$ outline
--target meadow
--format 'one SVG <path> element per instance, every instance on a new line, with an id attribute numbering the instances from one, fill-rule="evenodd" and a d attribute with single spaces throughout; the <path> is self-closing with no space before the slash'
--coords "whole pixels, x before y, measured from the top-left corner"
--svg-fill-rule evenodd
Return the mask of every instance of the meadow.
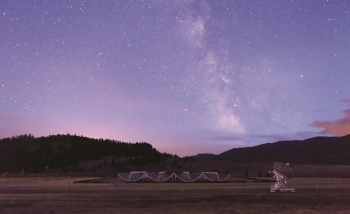
<path id="1" fill-rule="evenodd" d="M 345 188 L 350 189 L 350 178 L 295 178 L 288 180 L 288 187 L 296 188 L 297 193 L 269 193 L 270 183 L 240 183 L 236 182 L 220 183 L 130 183 L 118 182 L 114 179 L 107 178 L 105 183 L 76 183 L 77 181 L 99 179 L 95 177 L 82 177 L 76 178 L 58 177 L 49 177 L 45 178 L 6 178 L 0 179 L 0 213 L 223 213 L 311 213 L 350 213 L 350 191 L 340 193 L 334 192 L 322 192 L 298 193 L 298 189 L 324 189 Z M 23 191 L 19 194 L 6 192 L 6 190 Z M 263 190 L 263 192 L 253 192 L 256 190 Z M 209 194 L 205 192 L 217 192 Z M 232 192 L 227 195 L 227 191 Z M 128 192 L 130 194 L 122 194 Z"/>

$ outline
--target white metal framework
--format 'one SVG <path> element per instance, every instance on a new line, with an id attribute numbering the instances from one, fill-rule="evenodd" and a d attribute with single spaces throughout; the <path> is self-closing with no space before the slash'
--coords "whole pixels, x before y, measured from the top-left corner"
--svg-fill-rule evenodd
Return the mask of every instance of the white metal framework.
<path id="1" fill-rule="evenodd" d="M 184 172 L 180 174 L 173 173 L 169 174 L 164 173 L 166 172 L 152 173 L 148 173 L 145 171 L 132 171 L 134 172 L 126 173 L 119 173 L 118 176 L 118 181 L 122 180 L 126 182 L 151 181 L 156 182 L 165 182 L 169 181 L 176 182 L 190 182 L 203 181 L 220 182 L 224 182 L 229 180 L 230 176 L 230 174 L 223 174 L 215 172 L 208 172 L 194 173 Z"/>
<path id="2" fill-rule="evenodd" d="M 285 163 L 275 162 L 273 165 L 274 170 L 271 172 L 273 173 L 275 178 L 276 178 L 276 183 L 273 185 L 271 185 L 271 192 L 277 192 L 275 191 L 285 192 L 289 191 L 291 192 L 295 192 L 295 189 L 293 188 L 287 188 L 286 189 L 285 184 L 287 184 L 287 177 L 291 177 L 294 175 L 289 167 L 289 163 Z"/>

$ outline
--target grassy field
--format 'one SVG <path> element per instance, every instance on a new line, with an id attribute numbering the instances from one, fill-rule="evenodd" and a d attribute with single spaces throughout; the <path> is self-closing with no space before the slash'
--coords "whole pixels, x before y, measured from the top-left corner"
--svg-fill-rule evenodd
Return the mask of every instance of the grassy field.
<path id="1" fill-rule="evenodd" d="M 176 196 L 172 195 L 164 197 L 160 196 L 142 196 L 138 195 L 132 196 L 124 196 L 84 195 L 48 195 L 2 195 L 0 202 L 0 212 L 3 213 L 97 213 L 193 213 L 220 213 L 224 214 L 241 213 L 345 213 L 350 213 L 349 197 L 342 195 L 331 196 L 323 195 L 294 195 L 290 194 L 284 195 L 222 195 Z"/>
<path id="2" fill-rule="evenodd" d="M 242 182 L 238 183 L 234 182 L 222 183 L 152 183 L 154 182 L 146 183 L 131 183 L 117 182 L 117 179 L 107 178 L 105 182 L 112 181 L 111 183 L 76 183 L 77 181 L 99 179 L 98 177 L 81 177 L 75 178 L 49 177 L 47 178 L 12 178 L 0 179 L 0 189 L 12 187 L 13 188 L 65 188 L 76 189 L 93 188 L 115 190 L 143 190 L 141 191 L 150 190 L 158 191 L 165 190 L 184 190 L 223 189 L 227 190 L 248 189 L 262 189 L 264 188 L 269 189 L 272 182 L 264 183 L 266 182 L 258 183 L 246 183 Z M 287 187 L 300 188 L 350 188 L 350 178 L 293 178 L 288 180 Z M 269 178 L 269 180 L 274 180 L 273 178 Z"/>
<path id="3" fill-rule="evenodd" d="M 146 191 L 166 191 L 173 190 L 177 191 L 204 190 L 220 190 L 265 189 L 269 189 L 272 183 L 117 183 L 113 185 L 106 183 L 97 184 L 93 183 L 73 183 L 73 179 L 78 180 L 95 179 L 93 178 L 51 178 L 44 179 L 32 178 L 22 178 L 8 179 L 0 179 L 0 190 L 5 188 L 20 189 L 44 189 L 49 190 L 44 194 L 0 194 L 0 213 L 220 213 L 224 214 L 241 213 L 342 213 L 350 213 L 350 193 L 336 194 L 325 194 L 321 193 L 317 194 L 275 194 L 271 193 L 257 194 L 237 194 L 227 195 L 223 194 L 175 195 L 151 195 L 139 194 L 119 195 L 90 194 L 50 194 L 50 189 L 88 190 L 109 191 L 115 190 Z M 288 186 L 296 188 L 339 188 L 343 187 L 350 188 L 350 179 L 338 178 L 295 178 L 289 180 Z"/>

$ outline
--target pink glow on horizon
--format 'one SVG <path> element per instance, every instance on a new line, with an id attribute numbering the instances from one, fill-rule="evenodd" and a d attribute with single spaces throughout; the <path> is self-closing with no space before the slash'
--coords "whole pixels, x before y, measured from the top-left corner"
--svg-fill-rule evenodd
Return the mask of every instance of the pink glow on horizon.
<path id="1" fill-rule="evenodd" d="M 337 120 L 331 121 L 315 121 L 315 122 L 310 125 L 317 128 L 323 128 L 323 130 L 318 133 L 323 134 L 333 134 L 337 136 L 343 136 L 349 134 L 350 134 L 350 109 L 348 109 L 343 111 L 343 113 L 346 115 L 342 118 Z"/>

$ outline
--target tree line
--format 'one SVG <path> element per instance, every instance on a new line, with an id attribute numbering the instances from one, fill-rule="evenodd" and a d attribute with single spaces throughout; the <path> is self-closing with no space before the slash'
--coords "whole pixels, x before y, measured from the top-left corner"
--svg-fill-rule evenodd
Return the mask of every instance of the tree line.
<path id="1" fill-rule="evenodd" d="M 107 139 L 95 139 L 82 136 L 72 135 L 68 134 L 64 135 L 51 135 L 47 137 L 40 137 L 36 138 L 30 134 L 26 135 L 15 136 L 11 138 L 4 138 L 0 140 L 0 172 L 20 172 L 24 169 L 27 172 L 40 172 L 45 171 L 45 167 L 56 168 L 65 171 L 67 166 L 75 165 L 80 161 L 85 161 L 99 159 L 112 154 L 115 158 L 123 157 L 132 158 L 132 165 L 142 165 L 150 163 L 155 164 L 174 156 L 167 153 L 162 153 L 153 148 L 151 144 L 144 142 L 131 143 Z"/>

